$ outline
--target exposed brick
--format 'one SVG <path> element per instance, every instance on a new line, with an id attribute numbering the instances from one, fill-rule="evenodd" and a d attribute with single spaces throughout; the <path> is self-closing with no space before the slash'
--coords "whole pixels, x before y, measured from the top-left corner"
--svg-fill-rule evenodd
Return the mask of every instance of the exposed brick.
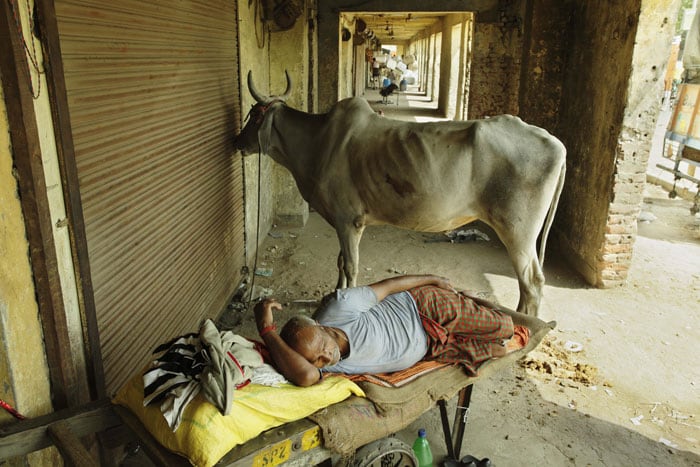
<path id="1" fill-rule="evenodd" d="M 613 204 L 625 204 L 634 207 L 635 210 L 642 201 L 643 197 L 643 193 L 639 192 L 640 193 L 633 192 L 615 191 L 614 199 Z"/>
<path id="2" fill-rule="evenodd" d="M 622 276 L 626 276 L 630 266 L 627 262 L 613 262 L 607 263 L 603 266 L 604 271 L 610 272 L 614 272 Z"/>
<path id="3" fill-rule="evenodd" d="M 626 193 L 635 194 L 642 193 L 644 187 L 643 183 L 636 183 L 625 181 L 619 181 L 615 183 L 614 189 L 615 193 Z"/>
<path id="4" fill-rule="evenodd" d="M 610 225 L 623 224 L 629 222 L 630 216 L 624 215 L 614 214 L 610 214 L 612 215 L 608 215 L 607 224 Z"/>
<path id="5" fill-rule="evenodd" d="M 603 248 L 603 254 L 614 253 L 632 253 L 632 244 L 606 244 Z"/>
<path id="6" fill-rule="evenodd" d="M 621 224 L 609 224 L 606 228 L 606 234 L 621 234 L 634 233 L 633 228 L 635 227 L 631 223 L 627 223 Z"/>
<path id="7" fill-rule="evenodd" d="M 629 243 L 634 241 L 634 235 L 627 234 L 623 235 L 615 234 L 606 234 L 605 237 L 606 242 L 612 244 L 622 244 Z"/>
<path id="8" fill-rule="evenodd" d="M 640 209 L 638 204 L 633 205 L 629 204 L 621 203 L 616 199 L 616 202 L 610 204 L 609 210 L 611 214 L 621 214 L 638 216 Z"/>

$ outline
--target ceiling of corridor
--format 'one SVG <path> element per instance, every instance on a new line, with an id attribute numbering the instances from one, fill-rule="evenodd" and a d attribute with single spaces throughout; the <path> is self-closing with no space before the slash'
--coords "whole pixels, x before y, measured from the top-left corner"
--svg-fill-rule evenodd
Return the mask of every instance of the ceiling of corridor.
<path id="1" fill-rule="evenodd" d="M 427 13 L 415 12 L 393 12 L 379 13 L 373 12 L 371 13 L 358 13 L 357 17 L 362 19 L 367 24 L 367 29 L 372 31 L 382 44 L 402 43 L 408 41 L 421 31 L 430 27 L 441 19 L 445 15 L 434 12 Z"/>

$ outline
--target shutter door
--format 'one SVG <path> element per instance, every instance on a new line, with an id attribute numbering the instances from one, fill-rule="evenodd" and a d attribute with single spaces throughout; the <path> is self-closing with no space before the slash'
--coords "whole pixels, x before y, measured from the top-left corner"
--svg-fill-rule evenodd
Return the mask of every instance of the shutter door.
<path id="1" fill-rule="evenodd" d="M 244 259 L 244 225 L 241 159 L 232 157 L 232 139 L 240 121 L 236 2 L 220 0 L 70 0 L 56 0 L 56 9 L 96 308 L 107 389 L 110 394 L 146 362 L 154 346 L 182 333 L 197 330 L 202 319 L 219 315 L 239 282 Z"/>

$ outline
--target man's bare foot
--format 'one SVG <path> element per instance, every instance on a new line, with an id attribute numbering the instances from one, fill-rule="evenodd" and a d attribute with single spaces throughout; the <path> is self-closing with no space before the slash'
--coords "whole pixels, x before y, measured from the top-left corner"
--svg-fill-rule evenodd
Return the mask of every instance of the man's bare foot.
<path id="1" fill-rule="evenodd" d="M 506 346 L 501 345 L 500 343 L 495 342 L 491 344 L 491 349 L 492 357 L 495 358 L 506 356 L 507 350 Z"/>

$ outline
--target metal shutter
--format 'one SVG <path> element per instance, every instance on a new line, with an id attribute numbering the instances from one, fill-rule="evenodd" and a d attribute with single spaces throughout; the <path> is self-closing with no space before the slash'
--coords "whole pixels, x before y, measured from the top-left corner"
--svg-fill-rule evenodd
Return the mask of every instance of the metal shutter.
<path id="1" fill-rule="evenodd" d="M 147 361 L 154 346 L 181 333 L 197 330 L 202 318 L 215 316 L 222 311 L 239 280 L 244 261 L 244 230 L 242 169 L 240 158 L 233 158 L 231 142 L 240 121 L 236 1 L 153 0 L 146 2 L 139 0 L 59 0 L 55 3 L 86 233 L 107 390 L 110 394 Z"/>

